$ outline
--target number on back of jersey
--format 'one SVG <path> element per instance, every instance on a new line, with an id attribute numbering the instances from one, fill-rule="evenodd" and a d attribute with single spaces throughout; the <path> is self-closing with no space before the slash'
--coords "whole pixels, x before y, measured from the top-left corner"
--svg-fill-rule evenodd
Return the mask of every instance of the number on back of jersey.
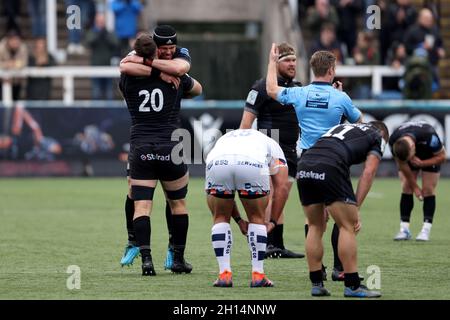
<path id="1" fill-rule="evenodd" d="M 152 90 L 151 95 L 148 90 L 143 90 L 139 91 L 139 96 L 144 96 L 144 100 L 142 102 L 139 107 L 139 111 L 142 112 L 150 112 L 152 108 L 154 112 L 159 112 L 162 110 L 164 102 L 163 93 L 161 89 L 155 88 L 157 89 Z M 149 101 L 150 99 L 150 103 L 151 107 L 150 106 L 146 106 Z"/>
<path id="2" fill-rule="evenodd" d="M 369 130 L 369 126 L 366 124 L 345 124 L 343 125 L 339 125 L 332 127 L 329 131 L 325 133 L 322 137 L 332 137 L 337 138 L 341 140 L 345 140 L 345 134 L 349 132 L 351 130 L 355 128 L 357 128 L 363 131 Z"/>

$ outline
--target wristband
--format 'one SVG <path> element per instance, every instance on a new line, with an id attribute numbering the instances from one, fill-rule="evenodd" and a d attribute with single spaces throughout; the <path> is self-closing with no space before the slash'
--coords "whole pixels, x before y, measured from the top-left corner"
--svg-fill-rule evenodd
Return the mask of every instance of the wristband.
<path id="1" fill-rule="evenodd" d="M 270 222 L 273 223 L 276 228 L 277 224 L 277 223 L 274 219 L 270 219 Z"/>
<path id="2" fill-rule="evenodd" d="M 239 216 L 236 217 L 233 217 L 233 218 L 237 224 L 243 219 Z"/>

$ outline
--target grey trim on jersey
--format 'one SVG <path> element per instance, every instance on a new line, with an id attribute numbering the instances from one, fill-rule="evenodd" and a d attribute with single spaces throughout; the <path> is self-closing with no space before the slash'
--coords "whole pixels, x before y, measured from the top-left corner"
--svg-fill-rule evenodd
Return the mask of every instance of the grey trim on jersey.
<path id="1" fill-rule="evenodd" d="M 245 109 L 243 110 L 251 113 L 257 115 L 259 114 L 258 111 L 253 109 L 246 106 L 243 108 Z"/>

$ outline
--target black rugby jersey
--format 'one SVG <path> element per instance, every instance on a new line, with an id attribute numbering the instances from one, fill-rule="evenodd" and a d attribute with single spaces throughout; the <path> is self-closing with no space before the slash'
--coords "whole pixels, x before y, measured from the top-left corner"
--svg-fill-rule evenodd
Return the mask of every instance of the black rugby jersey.
<path id="1" fill-rule="evenodd" d="M 443 146 L 441 141 L 435 130 L 432 126 L 425 122 L 419 121 L 421 122 L 407 122 L 403 124 L 394 131 L 391 136 L 389 140 L 389 144 L 392 152 L 394 155 L 393 149 L 393 145 L 396 141 L 402 137 L 406 136 L 410 136 L 415 142 L 416 150 L 416 156 L 420 159 L 424 160 L 433 157 L 433 155 L 442 150 Z"/>
<path id="2" fill-rule="evenodd" d="M 358 164 L 364 162 L 369 154 L 373 154 L 381 159 L 386 144 L 382 137 L 380 132 L 374 127 L 368 124 L 341 124 L 332 128 L 317 141 L 314 146 L 303 153 L 301 161 L 315 162 L 343 168 L 348 170 L 351 165 Z"/>
<path id="3" fill-rule="evenodd" d="M 271 137 L 270 129 L 279 129 L 279 143 L 282 148 L 286 148 L 286 147 L 295 149 L 300 130 L 295 110 L 292 105 L 284 106 L 280 103 L 267 95 L 266 86 L 266 78 L 263 78 L 256 81 L 248 95 L 244 110 L 252 113 L 257 116 L 257 129 L 267 129 L 267 135 Z M 278 77 L 278 85 L 282 87 L 290 87 L 301 86 L 301 83 L 295 81 L 287 80 L 281 77 Z"/>
<path id="4" fill-rule="evenodd" d="M 171 138 L 172 132 L 180 127 L 180 103 L 184 93 L 190 91 L 194 84 L 193 79 L 187 75 L 182 76 L 179 88 L 177 89 L 171 84 L 164 82 L 159 76 L 159 72 L 155 70 L 149 77 L 138 77 L 122 74 L 119 86 L 125 99 L 129 111 L 131 116 L 132 123 L 130 131 L 130 141 L 132 145 L 140 145 L 148 143 L 162 143 L 171 142 Z"/>

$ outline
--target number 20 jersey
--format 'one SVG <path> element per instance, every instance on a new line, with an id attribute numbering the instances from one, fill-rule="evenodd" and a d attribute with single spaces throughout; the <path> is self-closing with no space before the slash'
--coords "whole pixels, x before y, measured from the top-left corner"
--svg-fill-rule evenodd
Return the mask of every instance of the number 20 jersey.
<path id="1" fill-rule="evenodd" d="M 366 124 L 345 124 L 338 125 L 332 128 L 319 139 L 314 146 L 302 154 L 301 161 L 311 161 L 317 163 L 321 163 L 348 170 L 351 165 L 364 162 L 369 154 L 373 154 L 381 159 L 385 148 L 386 143 L 382 138 L 381 134 L 377 129 L 370 125 Z"/>
<path id="2" fill-rule="evenodd" d="M 149 76 L 145 77 L 130 76 L 122 74 L 119 87 L 125 99 L 131 117 L 132 123 L 130 135 L 130 141 L 132 145 L 143 145 L 151 143 L 166 143 L 171 142 L 171 138 L 172 132 L 180 127 L 180 120 L 179 116 L 180 108 L 180 104 L 183 93 L 191 90 L 193 86 L 193 79 L 186 75 L 182 76 L 179 88 L 175 88 L 173 84 L 169 84 L 161 79 L 158 73 L 153 73 Z"/>

